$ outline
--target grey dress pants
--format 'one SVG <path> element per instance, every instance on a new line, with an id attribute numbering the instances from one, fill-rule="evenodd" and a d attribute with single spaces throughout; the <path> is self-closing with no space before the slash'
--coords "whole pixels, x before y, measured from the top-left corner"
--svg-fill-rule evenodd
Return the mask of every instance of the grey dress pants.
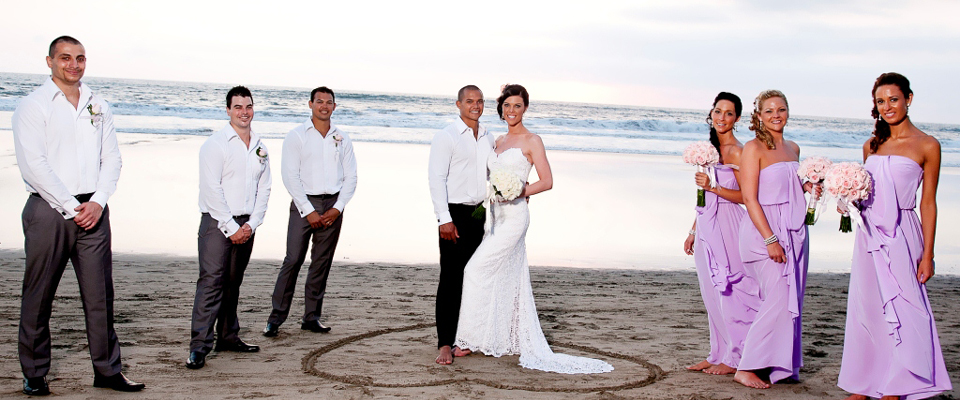
<path id="1" fill-rule="evenodd" d="M 105 207 L 97 225 L 91 231 L 80 228 L 73 219 L 66 219 L 37 194 L 29 196 L 22 213 L 22 222 L 25 241 L 26 264 L 23 281 L 18 353 L 24 378 L 46 377 L 51 365 L 51 337 L 49 323 L 54 297 L 68 260 L 72 263 L 78 281 L 91 359 L 95 371 L 105 376 L 111 376 L 121 372 L 121 357 L 119 341 L 114 328 L 111 234 L 109 218 L 109 207 Z M 82 203 L 88 201 L 91 195 L 81 195 L 76 198 Z"/>

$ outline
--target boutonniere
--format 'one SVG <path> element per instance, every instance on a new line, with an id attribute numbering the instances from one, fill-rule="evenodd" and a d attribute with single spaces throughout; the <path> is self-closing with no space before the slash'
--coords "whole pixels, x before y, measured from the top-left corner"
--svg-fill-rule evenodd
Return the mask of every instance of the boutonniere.
<path id="1" fill-rule="evenodd" d="M 338 147 L 339 147 L 343 139 L 343 137 L 339 134 L 335 134 L 333 135 L 333 139 L 335 142 L 335 146 Z"/>
<path id="2" fill-rule="evenodd" d="M 268 158 L 268 153 L 266 148 L 262 146 L 261 146 L 259 147 L 258 147 L 255 153 L 258 156 L 261 163 L 262 164 L 266 162 Z"/>
<path id="3" fill-rule="evenodd" d="M 99 128 L 102 122 L 102 112 L 100 104 L 95 104 L 91 103 L 93 104 L 88 104 L 87 109 L 91 117 L 91 124 L 95 127 Z"/>

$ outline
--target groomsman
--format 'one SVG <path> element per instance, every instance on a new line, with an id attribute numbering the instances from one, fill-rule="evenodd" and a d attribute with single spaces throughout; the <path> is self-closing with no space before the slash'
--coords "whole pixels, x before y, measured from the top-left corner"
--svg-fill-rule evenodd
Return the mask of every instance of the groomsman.
<path id="1" fill-rule="evenodd" d="M 286 254 L 279 272 L 272 300 L 273 308 L 262 335 L 269 337 L 277 336 L 279 328 L 288 316 L 300 268 L 304 262 L 309 242 L 312 242 L 311 261 L 305 283 L 305 309 L 300 329 L 315 332 L 328 332 L 332 329 L 320 323 L 322 304 L 328 277 L 341 229 L 343 209 L 354 195 L 357 183 L 357 166 L 351 141 L 347 135 L 331 123 L 331 116 L 336 108 L 334 91 L 326 87 L 318 87 L 312 91 L 308 104 L 311 110 L 311 118 L 291 130 L 284 139 L 281 169 L 282 180 L 292 198 L 288 225 Z"/>
<path id="2" fill-rule="evenodd" d="M 54 296 L 68 260 L 72 263 L 79 284 L 85 319 L 89 350 L 94 370 L 94 387 L 126 391 L 140 391 L 145 385 L 125 379 L 122 372 L 120 345 L 114 327 L 111 232 L 107 201 L 115 191 L 121 168 L 121 160 L 110 106 L 82 82 L 86 60 L 84 47 L 76 38 L 61 36 L 51 42 L 46 60 L 52 76 L 21 102 L 11 118 L 17 162 L 29 195 L 22 214 L 26 261 L 23 282 L 18 351 L 24 380 L 23 393 L 30 395 L 46 395 L 50 393 L 45 378 L 51 367 L 51 338 L 49 324 Z"/>
<path id="3" fill-rule="evenodd" d="M 186 365 L 190 369 L 201 369 L 211 348 L 215 351 L 258 352 L 258 346 L 245 343 L 238 335 L 240 328 L 237 313 L 239 290 L 252 250 L 256 228 L 263 222 L 270 193 L 271 177 L 268 150 L 250 126 L 254 116 L 254 105 L 251 92 L 241 85 L 230 89 L 226 96 L 227 112 L 230 118 L 229 124 L 209 137 L 200 149 L 199 207 L 202 214 L 198 235 L 199 259 L 199 275 L 192 318 L 190 352 Z M 216 348 L 213 347 L 216 332 Z"/>
<path id="4" fill-rule="evenodd" d="M 456 104 L 460 112 L 459 119 L 435 134 L 432 142 L 429 161 L 429 186 L 439 227 L 440 275 L 436 301 L 436 318 L 439 354 L 435 362 L 445 365 L 453 363 L 454 351 L 453 346 L 456 335 L 461 299 L 464 267 L 482 240 L 485 216 L 473 217 L 473 213 L 486 196 L 487 179 L 486 159 L 494 147 L 494 139 L 479 122 L 484 108 L 483 94 L 477 86 L 469 85 L 460 89 Z"/>

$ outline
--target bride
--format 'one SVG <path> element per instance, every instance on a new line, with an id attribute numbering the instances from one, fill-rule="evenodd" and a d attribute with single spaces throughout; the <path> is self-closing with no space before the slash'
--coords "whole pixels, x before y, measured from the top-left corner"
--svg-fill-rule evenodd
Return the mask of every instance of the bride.
<path id="1" fill-rule="evenodd" d="M 607 372 L 613 370 L 612 365 L 600 360 L 553 353 L 542 332 L 534 301 L 525 246 L 525 236 L 529 222 L 529 213 L 526 198 L 552 188 L 552 175 L 541 138 L 524 127 L 522 119 L 529 103 L 527 90 L 519 85 L 506 85 L 497 101 L 497 111 L 508 126 L 507 134 L 498 138 L 494 151 L 487 159 L 488 170 L 504 169 L 517 175 L 522 182 L 526 181 L 532 166 L 536 167 L 540 181 L 525 186 L 516 200 L 491 205 L 484 238 L 464 270 L 463 293 L 454 356 L 463 356 L 475 351 L 492 356 L 519 354 L 520 365 L 526 368 L 570 374 Z"/>

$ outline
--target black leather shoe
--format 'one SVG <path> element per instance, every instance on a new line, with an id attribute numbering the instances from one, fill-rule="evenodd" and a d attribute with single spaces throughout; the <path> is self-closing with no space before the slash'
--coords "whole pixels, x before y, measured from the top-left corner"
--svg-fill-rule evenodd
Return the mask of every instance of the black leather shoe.
<path id="1" fill-rule="evenodd" d="M 36 396 L 44 396 L 50 394 L 49 388 L 46 382 L 45 377 L 38 377 L 36 378 L 25 378 L 23 385 L 23 393 L 27 395 Z"/>
<path id="2" fill-rule="evenodd" d="M 117 391 L 128 392 L 136 392 L 145 388 L 145 384 L 135 382 L 128 379 L 121 373 L 118 373 L 112 376 L 107 377 L 95 372 L 95 377 L 93 386 L 97 388 L 109 388 Z"/>
<path id="3" fill-rule="evenodd" d="M 326 333 L 331 331 L 331 328 L 325 326 L 318 321 L 320 320 L 316 320 L 312 321 L 307 321 L 302 323 L 301 328 L 303 330 L 308 330 L 313 332 L 322 333 Z"/>
<path id="4" fill-rule="evenodd" d="M 186 367 L 190 369 L 200 369 L 205 365 L 205 361 L 206 353 L 198 351 L 192 351 L 189 356 L 186 362 Z"/>
<path id="5" fill-rule="evenodd" d="M 257 352 L 261 349 L 256 345 L 247 344 L 241 340 L 238 341 L 230 343 L 222 343 L 218 341 L 216 347 L 215 345 L 214 351 L 224 351 L 241 352 L 248 353 L 253 352 Z"/>
<path id="6" fill-rule="evenodd" d="M 269 323 L 269 321 L 263 331 L 263 336 L 268 337 L 275 337 L 278 335 L 279 329 L 280 324 Z"/>

